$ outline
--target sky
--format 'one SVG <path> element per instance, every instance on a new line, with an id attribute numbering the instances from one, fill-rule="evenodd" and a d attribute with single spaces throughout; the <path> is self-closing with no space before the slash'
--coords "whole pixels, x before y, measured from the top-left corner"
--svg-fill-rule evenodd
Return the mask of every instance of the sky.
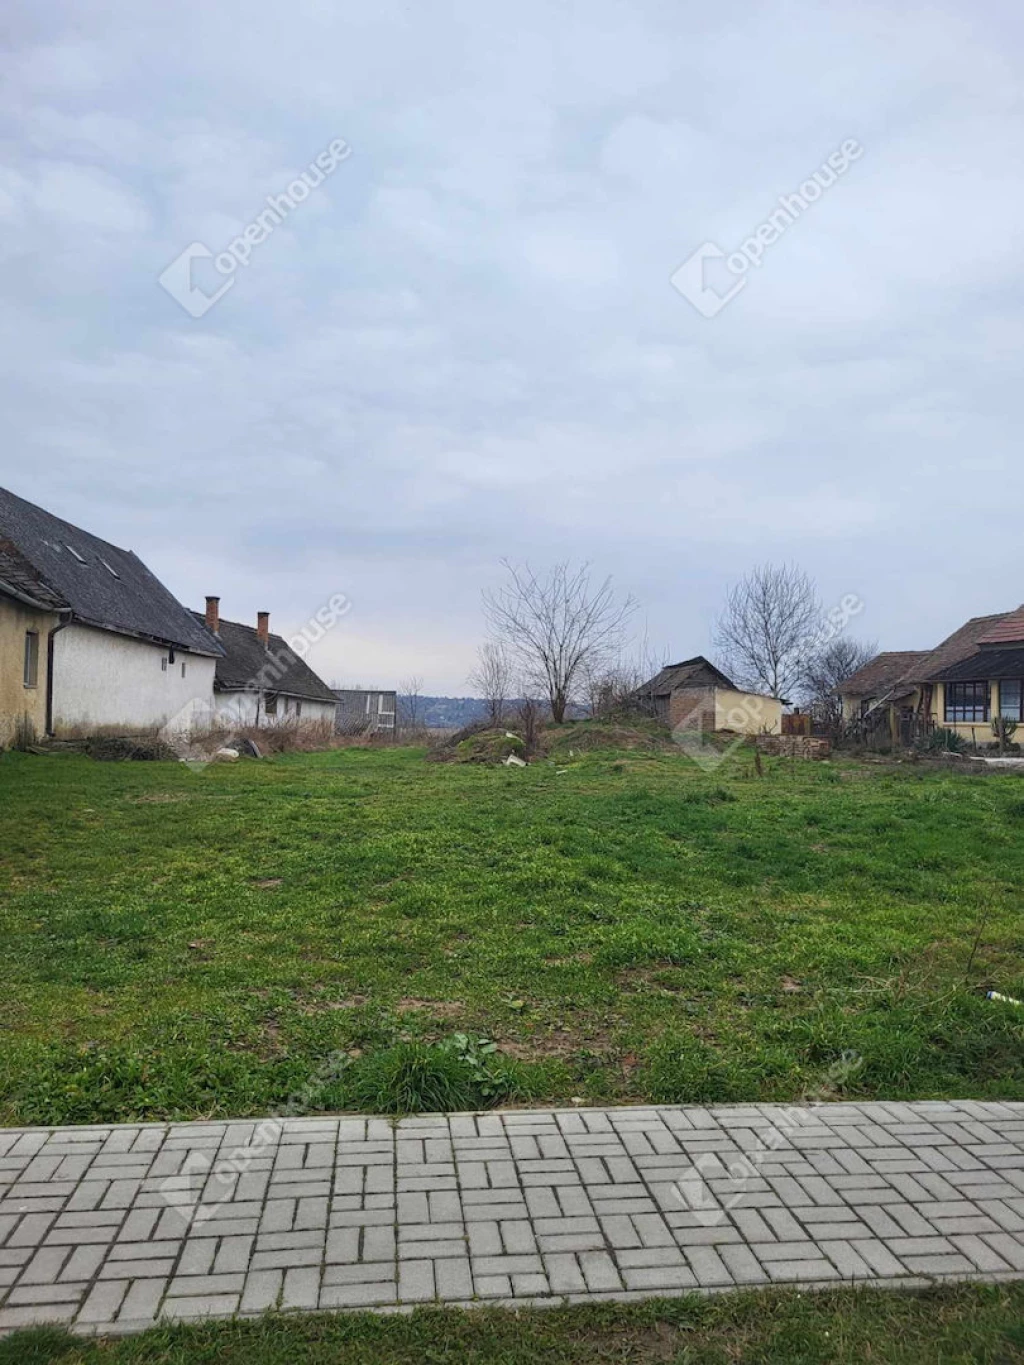
<path id="1" fill-rule="evenodd" d="M 416 674 L 426 692 L 462 694 L 485 628 L 479 593 L 500 583 L 502 557 L 542 570 L 560 560 L 585 561 L 635 599 L 652 652 L 676 659 L 707 651 L 726 589 L 758 562 L 797 562 L 816 580 L 824 609 L 853 594 L 864 606 L 850 630 L 887 648 L 929 648 L 970 616 L 1010 609 L 1023 601 L 1021 416 L 1024 11 L 1012 4 L 682 3 L 678 0 L 522 0 L 518 5 L 293 0 L 287 5 L 44 0 L 10 12 L 0 88 L 5 168 L 0 174 L 0 380 L 4 419 L 0 484 L 139 555 L 189 607 L 217 593 L 223 616 L 295 633 L 336 593 L 352 608 L 307 657 L 328 682 L 391 687 Z"/>

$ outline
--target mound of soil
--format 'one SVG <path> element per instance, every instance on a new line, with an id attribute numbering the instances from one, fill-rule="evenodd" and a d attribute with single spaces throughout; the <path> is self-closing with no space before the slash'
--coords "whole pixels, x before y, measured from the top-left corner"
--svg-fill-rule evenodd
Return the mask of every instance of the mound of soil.
<path id="1" fill-rule="evenodd" d="M 427 755 L 434 761 L 461 763 L 500 763 L 510 755 L 525 757 L 526 747 L 522 738 L 503 728 L 470 729 L 456 732 Z"/>

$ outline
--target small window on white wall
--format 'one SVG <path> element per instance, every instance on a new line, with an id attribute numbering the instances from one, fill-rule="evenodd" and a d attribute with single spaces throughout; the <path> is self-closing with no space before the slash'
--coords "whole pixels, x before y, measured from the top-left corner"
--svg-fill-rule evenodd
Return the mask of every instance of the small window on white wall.
<path id="1" fill-rule="evenodd" d="M 161 659 L 161 668 L 163 672 L 167 672 L 168 668 L 168 659 L 165 655 Z"/>
<path id="2" fill-rule="evenodd" d="M 182 660 L 181 667 L 181 675 L 183 679 L 186 675 L 186 662 Z"/>
<path id="3" fill-rule="evenodd" d="M 35 688 L 38 684 L 39 633 L 34 631 L 30 631 L 25 633 L 24 652 L 24 671 L 23 680 L 25 688 Z"/>

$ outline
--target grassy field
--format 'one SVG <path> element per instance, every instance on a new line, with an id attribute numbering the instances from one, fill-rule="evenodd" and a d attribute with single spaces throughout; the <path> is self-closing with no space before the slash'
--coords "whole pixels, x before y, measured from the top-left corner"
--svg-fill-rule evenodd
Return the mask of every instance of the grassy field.
<path id="1" fill-rule="evenodd" d="M 421 751 L 355 749 L 210 766 L 198 774 L 181 765 L 96 763 L 82 757 L 0 756 L 0 922 L 5 982 L 0 1007 L 0 1123 L 73 1122 L 267 1112 L 302 1091 L 307 1109 L 471 1106 L 499 1101 L 738 1101 L 841 1093 L 875 1097 L 1024 1097 L 1024 1010 L 984 1000 L 985 987 L 1024 998 L 1024 783 L 1017 775 L 974 776 L 928 767 L 766 761 L 759 776 L 746 749 L 706 776 L 678 752 L 594 752 L 568 757 L 542 762 L 525 769 L 427 763 Z M 830 1070 L 845 1050 L 864 1059 L 840 1087 Z"/>
<path id="2" fill-rule="evenodd" d="M 420 1310 L 410 1316 L 337 1315 L 265 1318 L 257 1323 L 212 1324 L 200 1327 L 162 1327 L 135 1337 L 86 1342 L 49 1329 L 20 1333 L 0 1343 L 0 1365 L 245 1365 L 426 1365 L 453 1361 L 463 1365 L 589 1365 L 609 1361 L 621 1365 L 843 1365 L 936 1365 L 1007 1365 L 1024 1360 L 1024 1285 L 968 1286 L 912 1294 L 845 1289 L 816 1294 L 777 1291 L 646 1303 L 629 1307 L 611 1305 L 512 1312 L 497 1310 Z"/>

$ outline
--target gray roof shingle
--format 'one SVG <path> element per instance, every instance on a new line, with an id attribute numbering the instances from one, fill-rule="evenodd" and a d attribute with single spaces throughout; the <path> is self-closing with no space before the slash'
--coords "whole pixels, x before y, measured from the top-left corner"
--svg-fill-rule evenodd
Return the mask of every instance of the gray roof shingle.
<path id="1" fill-rule="evenodd" d="M 736 690 L 734 683 L 703 656 L 696 656 L 690 659 L 664 666 L 656 676 L 637 689 L 638 693 L 648 696 L 665 696 L 677 690 L 697 689 L 707 687 L 719 687 Z"/>
<path id="2" fill-rule="evenodd" d="M 216 638 L 223 649 L 223 657 L 217 660 L 215 672 L 215 688 L 219 691 L 239 691 L 251 684 L 267 692 L 336 704 L 337 700 L 333 692 L 291 648 L 281 636 L 269 634 L 269 648 L 263 645 L 254 627 L 221 619 Z M 192 612 L 193 617 L 200 622 L 205 621 L 202 613 Z"/>
<path id="3" fill-rule="evenodd" d="M 0 487 L 0 540 L 8 543 L 24 566 L 28 565 L 37 584 L 42 584 L 52 597 L 85 624 L 215 657 L 221 650 L 215 639 L 173 596 L 133 552 L 119 548 Z"/>

